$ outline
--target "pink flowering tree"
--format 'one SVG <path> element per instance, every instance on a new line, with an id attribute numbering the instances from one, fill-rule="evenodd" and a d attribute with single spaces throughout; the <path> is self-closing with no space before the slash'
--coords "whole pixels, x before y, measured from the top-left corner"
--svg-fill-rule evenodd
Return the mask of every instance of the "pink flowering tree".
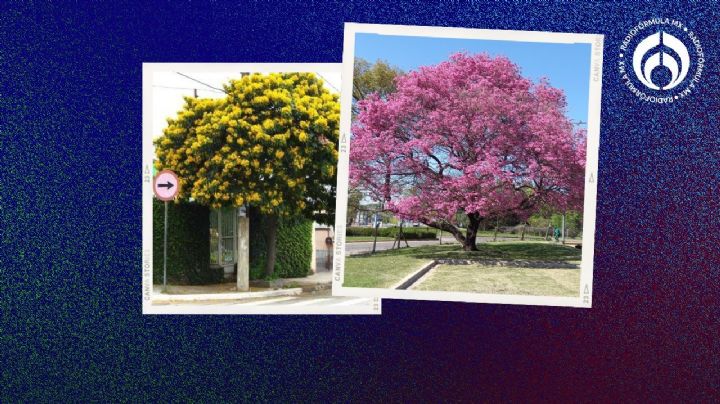
<path id="1" fill-rule="evenodd" d="M 476 250 L 476 236 L 481 220 L 512 213 L 525 219 L 542 206 L 561 210 L 576 209 L 582 206 L 585 159 L 585 132 L 577 130 L 566 116 L 566 103 L 563 91 L 552 87 L 545 80 L 535 83 L 521 76 L 519 68 L 505 57 L 492 58 L 486 55 L 454 54 L 448 61 L 411 72 L 396 79 L 397 91 L 383 98 L 372 94 L 358 103 L 359 113 L 353 124 L 350 153 L 350 179 L 352 185 L 364 191 L 368 197 L 384 204 L 386 208 L 402 219 L 417 221 L 453 234 L 466 250 Z M 466 232 L 462 232 L 455 221 L 457 212 L 464 212 L 469 220 Z"/>

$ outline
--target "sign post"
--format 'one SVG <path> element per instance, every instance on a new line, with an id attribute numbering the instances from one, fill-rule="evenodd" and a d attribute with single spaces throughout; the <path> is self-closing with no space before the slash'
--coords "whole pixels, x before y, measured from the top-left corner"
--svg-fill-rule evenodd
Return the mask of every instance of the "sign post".
<path id="1" fill-rule="evenodd" d="M 177 195 L 179 193 L 180 185 L 178 176 L 171 170 L 163 170 L 155 176 L 153 183 L 153 190 L 155 195 L 158 200 L 164 201 L 164 236 L 163 259 L 163 291 L 167 293 L 167 238 L 168 216 L 168 202 L 174 199 Z"/>
<path id="2" fill-rule="evenodd" d="M 163 242 L 164 246 L 163 251 L 163 292 L 167 293 L 166 271 L 167 253 L 167 232 L 168 210 L 168 201 L 164 201 L 164 235 Z"/>

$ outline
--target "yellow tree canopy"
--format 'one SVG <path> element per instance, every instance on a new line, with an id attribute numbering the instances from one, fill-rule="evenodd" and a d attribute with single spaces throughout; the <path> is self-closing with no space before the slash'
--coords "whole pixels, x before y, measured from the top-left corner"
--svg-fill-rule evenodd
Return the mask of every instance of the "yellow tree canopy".
<path id="1" fill-rule="evenodd" d="M 310 217 L 317 211 L 331 212 L 334 208 L 339 120 L 339 98 L 325 89 L 321 80 L 314 73 L 278 73 L 266 74 L 254 73 L 232 81 L 224 87 L 228 95 L 222 99 L 199 99 L 186 97 L 184 107 L 175 118 L 170 119 L 162 137 L 156 139 L 156 169 L 173 169 L 179 176 L 182 184 L 180 198 L 192 198 L 199 203 L 213 207 L 250 205 L 257 207 L 262 213 L 283 216 L 304 215 Z"/>

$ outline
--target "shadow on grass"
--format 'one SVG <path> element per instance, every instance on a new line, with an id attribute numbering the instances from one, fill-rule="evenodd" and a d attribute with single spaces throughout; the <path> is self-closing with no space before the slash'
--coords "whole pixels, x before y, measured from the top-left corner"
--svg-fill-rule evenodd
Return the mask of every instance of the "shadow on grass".
<path id="1" fill-rule="evenodd" d="M 353 259 L 358 259 L 378 257 L 401 256 L 420 259 L 482 259 L 515 260 L 560 261 L 581 260 L 581 251 L 571 246 L 547 243 L 517 242 L 505 242 L 503 243 L 486 243 L 477 245 L 479 251 L 463 251 L 459 245 L 425 246 L 405 248 L 397 250 L 387 250 L 370 254 L 352 255 Z"/>

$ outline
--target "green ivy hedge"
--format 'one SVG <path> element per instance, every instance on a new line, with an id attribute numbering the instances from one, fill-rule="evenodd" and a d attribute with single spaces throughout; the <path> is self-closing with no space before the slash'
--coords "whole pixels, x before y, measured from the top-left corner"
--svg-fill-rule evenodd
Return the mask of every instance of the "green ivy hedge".
<path id="1" fill-rule="evenodd" d="M 277 240 L 276 262 L 274 272 L 274 277 L 282 278 L 303 277 L 311 273 L 312 252 L 313 248 L 312 242 L 313 222 L 309 220 L 300 218 L 287 218 L 279 220 Z M 265 235 L 265 218 L 258 214 L 250 214 L 250 279 L 265 279 L 266 250 Z"/>
<path id="2" fill-rule="evenodd" d="M 209 211 L 207 207 L 195 204 L 168 202 L 167 271 L 167 280 L 169 284 L 209 284 L 223 282 L 223 268 L 211 268 L 209 264 L 210 258 L 209 233 Z M 153 282 L 159 284 L 163 283 L 163 246 L 164 224 L 164 202 L 153 200 Z"/>
<path id="3" fill-rule="evenodd" d="M 403 229 L 403 233 L 406 239 L 410 240 L 429 239 L 436 239 L 438 234 L 436 229 L 423 228 L 405 227 Z M 374 229 L 371 227 L 348 227 L 346 230 L 346 236 L 349 237 L 357 236 L 364 237 L 370 237 L 374 236 Z M 399 227 L 385 227 L 383 228 L 378 228 L 378 237 L 396 237 L 399 231 Z"/>

